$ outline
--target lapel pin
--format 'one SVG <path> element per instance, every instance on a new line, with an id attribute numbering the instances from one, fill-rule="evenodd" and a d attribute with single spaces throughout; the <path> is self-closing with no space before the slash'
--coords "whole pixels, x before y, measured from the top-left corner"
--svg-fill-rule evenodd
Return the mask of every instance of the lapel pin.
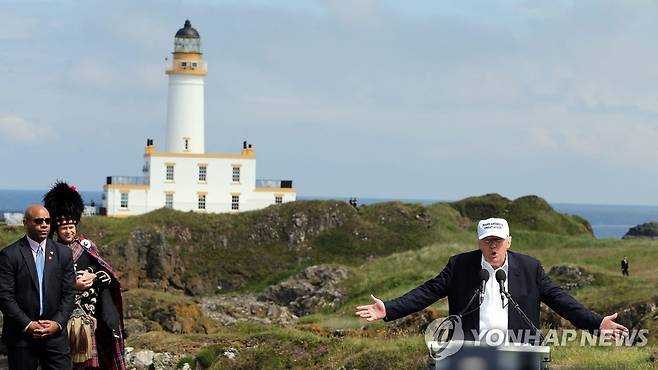
<path id="1" fill-rule="evenodd" d="M 48 259 L 51 260 L 52 260 L 52 256 L 49 256 Z"/>

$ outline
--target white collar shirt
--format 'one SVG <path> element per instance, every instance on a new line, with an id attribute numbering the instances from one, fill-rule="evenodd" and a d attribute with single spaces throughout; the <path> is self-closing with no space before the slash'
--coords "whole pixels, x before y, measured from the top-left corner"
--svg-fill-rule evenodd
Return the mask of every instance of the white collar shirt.
<path id="1" fill-rule="evenodd" d="M 507 253 L 505 263 L 500 268 L 494 269 L 485 259 L 482 255 L 481 264 L 482 268 L 488 271 L 490 277 L 486 283 L 484 299 L 479 311 L 479 323 L 480 333 L 484 333 L 489 330 L 494 329 L 502 330 L 507 334 L 508 326 L 508 305 L 507 299 L 502 298 L 500 292 L 500 288 L 495 277 L 496 271 L 503 270 L 508 278 L 504 281 L 505 290 L 508 291 L 509 269 L 509 255 Z"/>

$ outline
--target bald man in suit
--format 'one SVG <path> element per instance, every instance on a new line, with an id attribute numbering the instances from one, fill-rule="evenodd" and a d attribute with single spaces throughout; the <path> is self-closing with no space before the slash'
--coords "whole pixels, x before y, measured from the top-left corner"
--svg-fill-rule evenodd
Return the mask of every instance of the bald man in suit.
<path id="1" fill-rule="evenodd" d="M 40 365 L 43 370 L 60 370 L 72 368 L 67 331 L 67 322 L 73 309 L 75 289 L 75 276 L 70 249 L 48 238 L 51 220 L 48 212 L 42 205 L 33 205 L 26 210 L 23 222 L 26 235 L 22 238 L 0 251 L 0 309 L 3 314 L 3 323 L 2 340 L 8 348 L 9 370 L 35 370 Z"/>

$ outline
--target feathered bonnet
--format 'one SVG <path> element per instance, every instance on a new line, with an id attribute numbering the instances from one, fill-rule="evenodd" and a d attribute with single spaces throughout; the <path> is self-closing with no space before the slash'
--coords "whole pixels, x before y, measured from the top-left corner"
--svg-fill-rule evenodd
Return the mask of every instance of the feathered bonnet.
<path id="1" fill-rule="evenodd" d="M 77 225 L 80 221 L 84 208 L 84 204 L 82 199 L 76 188 L 62 181 L 57 181 L 50 191 L 44 195 L 43 201 L 45 207 L 48 211 L 55 227 L 62 225 L 71 224 Z"/>

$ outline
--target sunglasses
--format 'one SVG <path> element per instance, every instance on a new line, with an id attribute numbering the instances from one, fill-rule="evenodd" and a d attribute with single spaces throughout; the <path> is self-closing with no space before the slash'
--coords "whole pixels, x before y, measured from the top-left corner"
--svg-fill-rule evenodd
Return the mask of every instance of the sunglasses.
<path id="1" fill-rule="evenodd" d="M 51 221 L 51 219 L 49 218 L 33 218 L 32 220 L 36 225 L 40 225 L 45 223 L 46 225 L 50 225 Z"/>

